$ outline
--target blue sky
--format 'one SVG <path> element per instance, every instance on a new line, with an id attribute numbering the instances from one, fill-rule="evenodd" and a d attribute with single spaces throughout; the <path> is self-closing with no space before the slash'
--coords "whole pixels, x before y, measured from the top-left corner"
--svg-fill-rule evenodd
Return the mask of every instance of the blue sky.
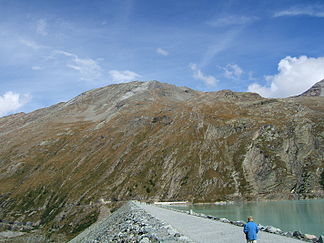
<path id="1" fill-rule="evenodd" d="M 137 80 L 156 80 L 204 91 L 214 91 L 225 89 L 256 92 L 266 97 L 285 97 L 301 93 L 318 81 L 324 78 L 324 1 L 308 0 L 278 0 L 274 1 L 262 0 L 162 0 L 100 0 L 87 1 L 77 0 L 36 1 L 0 0 L 0 116 L 22 111 L 28 112 L 68 100 L 87 90 L 112 84 Z"/>

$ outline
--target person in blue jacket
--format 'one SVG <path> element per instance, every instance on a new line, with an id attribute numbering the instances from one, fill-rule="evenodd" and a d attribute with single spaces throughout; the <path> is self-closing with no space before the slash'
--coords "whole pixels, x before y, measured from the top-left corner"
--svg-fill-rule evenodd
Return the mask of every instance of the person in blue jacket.
<path id="1" fill-rule="evenodd" d="M 248 224 L 247 222 L 244 226 L 244 230 L 243 230 L 246 235 L 246 237 L 247 243 L 256 243 L 257 238 L 257 234 L 259 230 L 257 224 L 253 222 L 253 220 L 252 216 L 249 216 L 248 219 Z"/>

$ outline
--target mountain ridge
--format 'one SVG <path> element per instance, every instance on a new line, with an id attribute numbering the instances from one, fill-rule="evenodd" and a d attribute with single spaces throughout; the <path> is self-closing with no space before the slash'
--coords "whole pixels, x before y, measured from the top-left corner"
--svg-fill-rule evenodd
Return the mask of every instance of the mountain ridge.
<path id="1" fill-rule="evenodd" d="M 313 97 L 304 96 L 279 99 L 266 99 L 257 94 L 225 90 L 214 92 L 203 92 L 158 82 L 135 82 L 112 85 L 84 92 L 71 100 L 25 114 L 20 113 L 0 118 L 0 218 L 22 222 L 31 221 L 38 227 L 44 227 L 50 231 L 74 234 L 95 221 L 104 202 L 134 199 L 141 200 L 187 200 L 195 202 L 209 202 L 223 200 L 285 199 L 323 197 L 324 183 L 324 133 L 324 97 L 319 96 Z"/>

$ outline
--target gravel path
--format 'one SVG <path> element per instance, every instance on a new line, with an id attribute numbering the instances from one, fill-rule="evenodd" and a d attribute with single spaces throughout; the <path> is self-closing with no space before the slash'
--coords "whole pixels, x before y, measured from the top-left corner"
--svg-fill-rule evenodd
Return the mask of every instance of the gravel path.
<path id="1" fill-rule="evenodd" d="M 140 207 L 153 216 L 162 221 L 170 225 L 178 231 L 191 239 L 196 242 L 207 243 L 211 242 L 215 243 L 220 242 L 225 243 L 223 242 L 233 243 L 246 242 L 242 227 L 235 226 L 230 224 L 199 217 L 194 216 L 155 206 L 146 204 L 135 203 Z M 273 234 L 265 232 L 259 232 L 258 237 L 258 243 L 300 243 L 304 241 Z"/>

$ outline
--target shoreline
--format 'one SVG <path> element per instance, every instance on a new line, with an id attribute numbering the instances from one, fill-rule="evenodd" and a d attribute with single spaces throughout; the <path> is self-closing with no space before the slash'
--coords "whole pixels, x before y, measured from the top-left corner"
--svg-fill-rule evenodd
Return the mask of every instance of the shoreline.
<path id="1" fill-rule="evenodd" d="M 105 243 L 108 242 L 138 242 L 142 243 L 159 242 L 180 242 L 187 243 L 192 242 L 203 243 L 212 242 L 226 242 L 224 243 L 240 242 L 245 238 L 242 228 L 245 222 L 232 222 L 223 218 L 218 218 L 205 215 L 174 210 L 166 207 L 134 201 L 129 201 L 111 215 L 105 218 L 101 221 L 96 222 L 70 241 L 70 243 L 87 242 Z M 259 235 L 260 240 L 265 243 L 270 243 L 274 242 L 281 243 L 296 243 L 308 240 L 295 238 L 260 230 Z M 316 243 L 321 241 L 312 241 Z"/>
<path id="2" fill-rule="evenodd" d="M 267 199 L 247 200 L 234 200 L 222 201 L 202 202 L 179 201 L 157 201 L 153 202 L 145 201 L 139 201 L 145 203 L 150 203 L 158 205 L 161 204 L 168 205 L 172 205 L 176 204 L 181 205 L 218 205 L 235 204 L 239 204 L 244 203 L 242 204 L 249 203 L 268 202 L 275 202 L 294 201 L 301 201 L 320 200 L 324 200 L 324 197 L 316 197 L 316 198 L 296 199 Z"/>
<path id="3" fill-rule="evenodd" d="M 242 227 L 244 226 L 245 222 L 241 221 L 231 221 L 225 218 L 219 218 L 202 214 L 174 209 L 167 207 L 145 204 L 137 204 L 155 217 L 168 223 L 179 230 L 182 233 L 196 242 L 240 242 L 244 239 L 244 235 Z M 282 243 L 307 241 L 316 242 L 321 242 L 319 238 L 308 235 L 297 234 L 293 235 L 285 234 L 277 228 L 268 226 L 265 229 L 261 228 L 259 234 L 259 239 L 266 243 L 275 242 Z M 313 237 L 313 240 L 304 237 L 309 237 Z"/>
<path id="4" fill-rule="evenodd" d="M 316 242 L 324 243 L 324 235 L 323 237 L 324 232 L 317 235 L 310 234 L 302 232 L 298 230 L 290 231 L 284 231 L 279 228 L 272 225 L 268 225 L 264 226 L 265 225 L 258 224 L 260 230 L 266 232 L 283 236 L 290 238 L 293 238 L 305 241 Z M 218 217 L 211 215 L 207 215 L 203 213 L 198 213 L 193 211 L 193 209 L 183 210 L 172 208 L 172 206 L 176 206 L 178 205 L 157 205 L 156 206 L 177 212 L 187 214 L 198 217 L 206 218 L 210 219 L 243 227 L 246 222 L 243 220 L 230 220 L 224 217 Z M 223 204 L 211 203 L 198 203 L 183 205 L 181 206 L 208 205 L 229 205 L 234 204 L 239 202 L 227 202 Z M 318 200 L 316 199 L 304 199 L 300 200 L 276 200 L 274 201 L 301 201 Z M 240 202 L 243 203 L 247 203 L 252 202 L 250 203 L 261 202 L 259 201 L 250 201 L 246 202 Z M 274 202 L 272 201 L 261 201 L 264 202 Z M 323 198 L 318 198 L 319 200 L 323 200 Z"/>

